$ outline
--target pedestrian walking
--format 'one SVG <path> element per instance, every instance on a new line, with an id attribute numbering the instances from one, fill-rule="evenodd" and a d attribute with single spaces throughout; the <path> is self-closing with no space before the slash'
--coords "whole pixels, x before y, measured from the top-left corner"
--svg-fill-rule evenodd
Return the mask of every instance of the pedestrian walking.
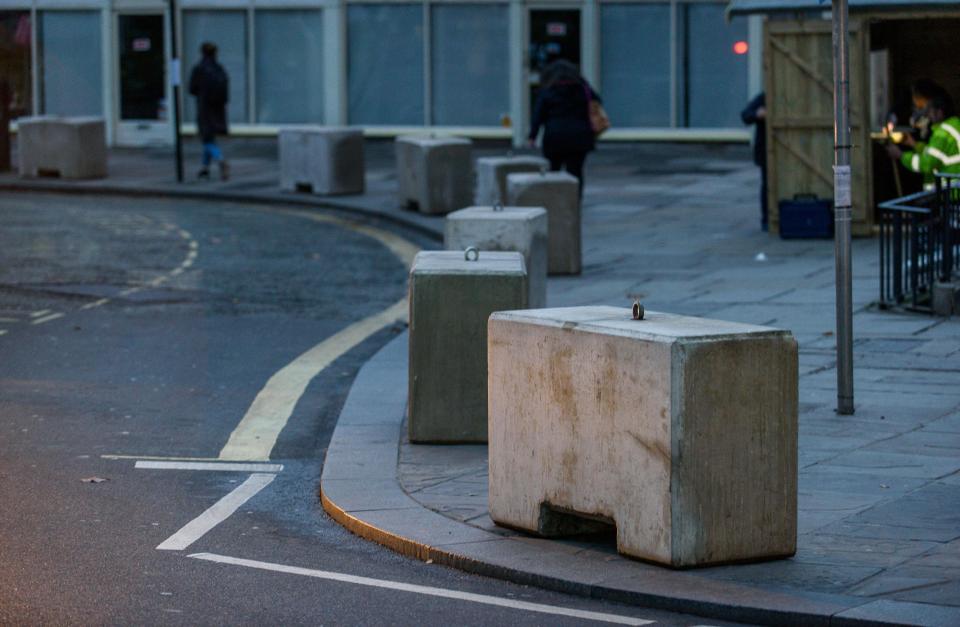
<path id="1" fill-rule="evenodd" d="M 217 62 L 217 46 L 209 41 L 201 45 L 200 51 L 202 56 L 201 61 L 192 69 L 189 87 L 190 94 L 196 97 L 197 121 L 198 130 L 203 146 L 202 168 L 198 173 L 198 178 L 209 178 L 210 174 L 209 168 L 212 161 L 219 166 L 222 181 L 229 179 L 229 166 L 217 142 L 217 135 L 226 135 L 228 131 L 226 108 L 229 92 L 229 79 L 224 67 Z"/>
<path id="2" fill-rule="evenodd" d="M 763 231 L 768 231 L 767 163 L 765 122 L 766 118 L 765 93 L 761 92 L 749 102 L 745 109 L 741 113 L 741 117 L 744 124 L 756 126 L 753 145 L 753 159 L 755 164 L 760 167 L 761 173 L 760 197 L 761 215 L 761 227 Z"/>
<path id="3" fill-rule="evenodd" d="M 530 145 L 534 146 L 541 127 L 543 127 L 542 149 L 544 156 L 550 163 L 551 171 L 558 171 L 562 168 L 579 180 L 581 198 L 584 184 L 583 168 L 588 153 L 595 149 L 596 135 L 606 127 L 595 129 L 591 119 L 591 108 L 597 109 L 601 99 L 579 72 L 575 64 L 559 58 L 547 65 L 542 72 L 542 86 L 536 101 L 529 138 Z"/>

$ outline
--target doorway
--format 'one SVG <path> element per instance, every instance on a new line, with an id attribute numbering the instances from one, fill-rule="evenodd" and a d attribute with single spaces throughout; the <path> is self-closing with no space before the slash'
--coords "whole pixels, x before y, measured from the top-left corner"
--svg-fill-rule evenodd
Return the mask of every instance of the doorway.
<path id="1" fill-rule="evenodd" d="M 581 59 L 581 17 L 579 9 L 532 9 L 530 12 L 529 27 L 528 58 L 528 76 L 530 99 L 530 110 L 533 111 L 537 95 L 540 88 L 542 71 L 549 61 L 559 58 L 569 61 L 579 67 Z"/>
<path id="2" fill-rule="evenodd" d="M 123 145 L 167 144 L 171 139 L 170 113 L 166 81 L 166 44 L 165 19 L 163 13 L 132 13 L 117 15 L 118 102 L 117 143 Z"/>

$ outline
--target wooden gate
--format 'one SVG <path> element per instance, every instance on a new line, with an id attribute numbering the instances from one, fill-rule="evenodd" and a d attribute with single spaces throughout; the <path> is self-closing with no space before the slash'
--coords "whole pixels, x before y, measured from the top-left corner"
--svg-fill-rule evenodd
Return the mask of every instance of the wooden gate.
<path id="1" fill-rule="evenodd" d="M 778 202 L 802 194 L 814 194 L 821 198 L 833 198 L 833 72 L 831 22 L 827 20 L 767 20 L 765 31 L 765 75 L 767 114 L 768 193 L 770 228 L 777 233 L 779 229 Z M 870 181 L 871 159 L 869 128 L 867 119 L 869 90 L 865 81 L 869 46 L 868 35 L 858 22 L 851 21 L 850 44 L 850 88 L 852 153 L 853 231 L 855 235 L 872 235 L 874 213 Z"/>

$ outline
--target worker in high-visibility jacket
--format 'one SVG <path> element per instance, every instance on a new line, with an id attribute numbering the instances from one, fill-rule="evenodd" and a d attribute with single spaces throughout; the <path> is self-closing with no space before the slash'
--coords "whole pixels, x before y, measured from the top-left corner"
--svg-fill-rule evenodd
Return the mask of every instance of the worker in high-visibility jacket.
<path id="1" fill-rule="evenodd" d="M 928 142 L 917 141 L 909 134 L 905 135 L 902 144 L 911 149 L 906 151 L 894 144 L 888 145 L 888 151 L 893 158 L 899 159 L 903 166 L 912 171 L 922 174 L 925 187 L 934 185 L 934 173 L 949 173 L 960 174 L 960 118 L 955 115 L 951 99 L 946 92 L 933 93 L 926 103 L 926 113 L 931 124 Z"/>

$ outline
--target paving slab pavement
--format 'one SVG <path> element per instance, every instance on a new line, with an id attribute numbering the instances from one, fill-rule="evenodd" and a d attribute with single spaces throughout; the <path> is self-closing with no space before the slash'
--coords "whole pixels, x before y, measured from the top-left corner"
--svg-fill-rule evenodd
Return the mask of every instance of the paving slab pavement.
<path id="1" fill-rule="evenodd" d="M 411 445 L 402 439 L 406 388 L 405 339 L 398 339 L 367 365 L 356 381 L 327 454 L 322 486 L 326 509 L 355 532 L 407 553 L 475 571 L 583 594 L 600 595 L 734 620 L 757 622 L 844 624 L 888 623 L 960 625 L 960 320 L 876 309 L 878 258 L 876 239 L 854 240 L 855 415 L 835 415 L 836 388 L 832 241 L 781 240 L 758 231 L 757 174 L 743 146 L 604 145 L 588 162 L 583 222 L 584 270 L 580 276 L 549 279 L 548 306 L 599 304 L 629 306 L 629 298 L 641 297 L 648 309 L 774 326 L 792 330 L 800 344 L 800 439 L 799 550 L 793 559 L 679 572 L 623 559 L 608 539 L 542 540 L 497 528 L 486 514 L 486 447 Z M 397 207 L 391 143 L 369 142 L 366 195 L 328 198 L 280 192 L 274 140 L 245 140 L 230 145 L 234 176 L 229 182 L 174 182 L 169 150 L 111 150 L 109 179 L 95 181 L 20 180 L 11 175 L 0 176 L 0 189 L 208 197 L 317 206 L 400 223 L 436 239 L 442 234 L 443 220 Z M 504 153 L 503 146 L 480 146 L 475 156 Z"/>

